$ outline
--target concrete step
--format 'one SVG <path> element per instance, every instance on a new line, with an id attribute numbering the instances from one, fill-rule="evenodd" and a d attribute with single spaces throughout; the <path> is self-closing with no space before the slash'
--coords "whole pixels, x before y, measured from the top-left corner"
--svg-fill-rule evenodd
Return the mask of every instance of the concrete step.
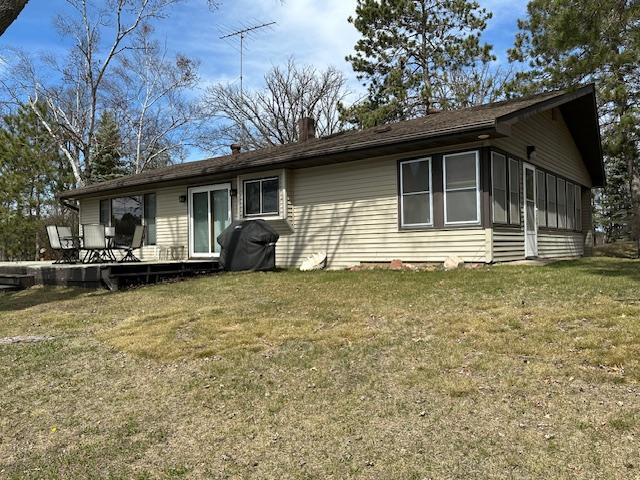
<path id="1" fill-rule="evenodd" d="M 3 273 L 0 276 L 0 286 L 15 287 L 19 289 L 25 289 L 30 287 L 35 284 L 35 275 L 25 274 Z"/>

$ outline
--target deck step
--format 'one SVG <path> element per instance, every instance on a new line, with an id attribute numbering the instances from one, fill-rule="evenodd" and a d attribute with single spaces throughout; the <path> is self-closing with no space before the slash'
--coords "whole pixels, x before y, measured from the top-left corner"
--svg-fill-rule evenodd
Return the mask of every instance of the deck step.
<path id="1" fill-rule="evenodd" d="M 8 285 L 0 284 L 0 293 L 5 292 L 9 292 L 21 290 L 21 287 L 14 285 Z"/>
<path id="2" fill-rule="evenodd" d="M 30 287 L 35 284 L 35 276 L 30 274 L 23 274 L 5 273 L 0 275 L 0 287 L 15 287 L 15 289 L 25 289 Z"/>

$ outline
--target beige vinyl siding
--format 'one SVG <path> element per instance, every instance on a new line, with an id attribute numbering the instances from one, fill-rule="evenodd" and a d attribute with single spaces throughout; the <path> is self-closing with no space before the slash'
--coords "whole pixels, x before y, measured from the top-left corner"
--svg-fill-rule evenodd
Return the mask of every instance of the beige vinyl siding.
<path id="1" fill-rule="evenodd" d="M 583 234 L 579 232 L 540 232 L 538 235 L 538 256 L 541 258 L 553 258 L 574 257 L 584 255 L 584 245 Z"/>
<path id="2" fill-rule="evenodd" d="M 495 227 L 493 230 L 493 261 L 498 262 L 520 260 L 525 259 L 524 238 L 524 234 L 522 229 L 512 228 L 505 228 Z"/>
<path id="3" fill-rule="evenodd" d="M 363 262 L 387 262 L 397 258 L 409 262 L 441 262 L 449 255 L 457 255 L 469 262 L 487 262 L 486 234 L 483 228 L 463 228 L 444 230 L 432 230 L 400 231 L 398 226 L 397 159 L 388 157 L 356 161 L 347 163 L 293 170 L 290 175 L 294 186 L 292 197 L 295 228 L 291 234 L 282 236 L 276 247 L 278 265 L 288 267 L 298 266 L 305 257 L 319 251 L 327 251 L 329 268 L 344 268 Z"/>
<path id="4" fill-rule="evenodd" d="M 577 147 L 560 113 L 553 115 L 550 110 L 532 116 L 513 125 L 510 136 L 493 140 L 492 143 L 497 147 L 521 158 L 538 167 L 549 170 L 588 187 L 592 185 L 591 179 Z M 527 161 L 527 148 L 528 144 L 536 147 L 535 159 Z"/>
<path id="5" fill-rule="evenodd" d="M 79 221 L 80 227 L 84 224 L 97 224 L 100 222 L 99 199 L 97 198 L 87 198 L 80 201 Z"/>

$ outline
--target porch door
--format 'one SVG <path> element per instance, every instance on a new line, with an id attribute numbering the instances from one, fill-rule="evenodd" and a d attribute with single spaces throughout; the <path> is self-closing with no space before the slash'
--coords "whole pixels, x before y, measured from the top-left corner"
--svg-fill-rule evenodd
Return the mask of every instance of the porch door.
<path id="1" fill-rule="evenodd" d="M 216 241 L 217 236 L 231 223 L 231 207 L 230 184 L 213 185 L 193 188 L 189 189 L 189 256 L 199 258 L 219 256 L 220 247 Z"/>
<path id="2" fill-rule="evenodd" d="M 525 257 L 538 257 L 537 235 L 536 188 L 536 178 L 535 167 L 524 162 L 523 174 L 524 194 L 524 205 L 525 211 L 524 219 L 525 241 Z"/>

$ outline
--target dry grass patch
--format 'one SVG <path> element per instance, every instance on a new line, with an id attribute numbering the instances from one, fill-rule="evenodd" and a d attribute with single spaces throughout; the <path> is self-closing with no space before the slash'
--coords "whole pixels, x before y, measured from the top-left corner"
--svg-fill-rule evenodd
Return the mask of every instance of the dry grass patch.
<path id="1" fill-rule="evenodd" d="M 640 432 L 640 261 L 601 258 L 541 266 L 496 267 L 450 272 L 406 272 L 378 271 L 303 273 L 289 272 L 223 275 L 111 294 L 42 288 L 0 297 L 0 336 L 45 335 L 56 338 L 35 344 L 0 345 L 0 376 L 4 383 L 0 396 L 0 476 L 8 478 L 552 478 L 635 478 L 640 470 L 638 443 Z"/>

